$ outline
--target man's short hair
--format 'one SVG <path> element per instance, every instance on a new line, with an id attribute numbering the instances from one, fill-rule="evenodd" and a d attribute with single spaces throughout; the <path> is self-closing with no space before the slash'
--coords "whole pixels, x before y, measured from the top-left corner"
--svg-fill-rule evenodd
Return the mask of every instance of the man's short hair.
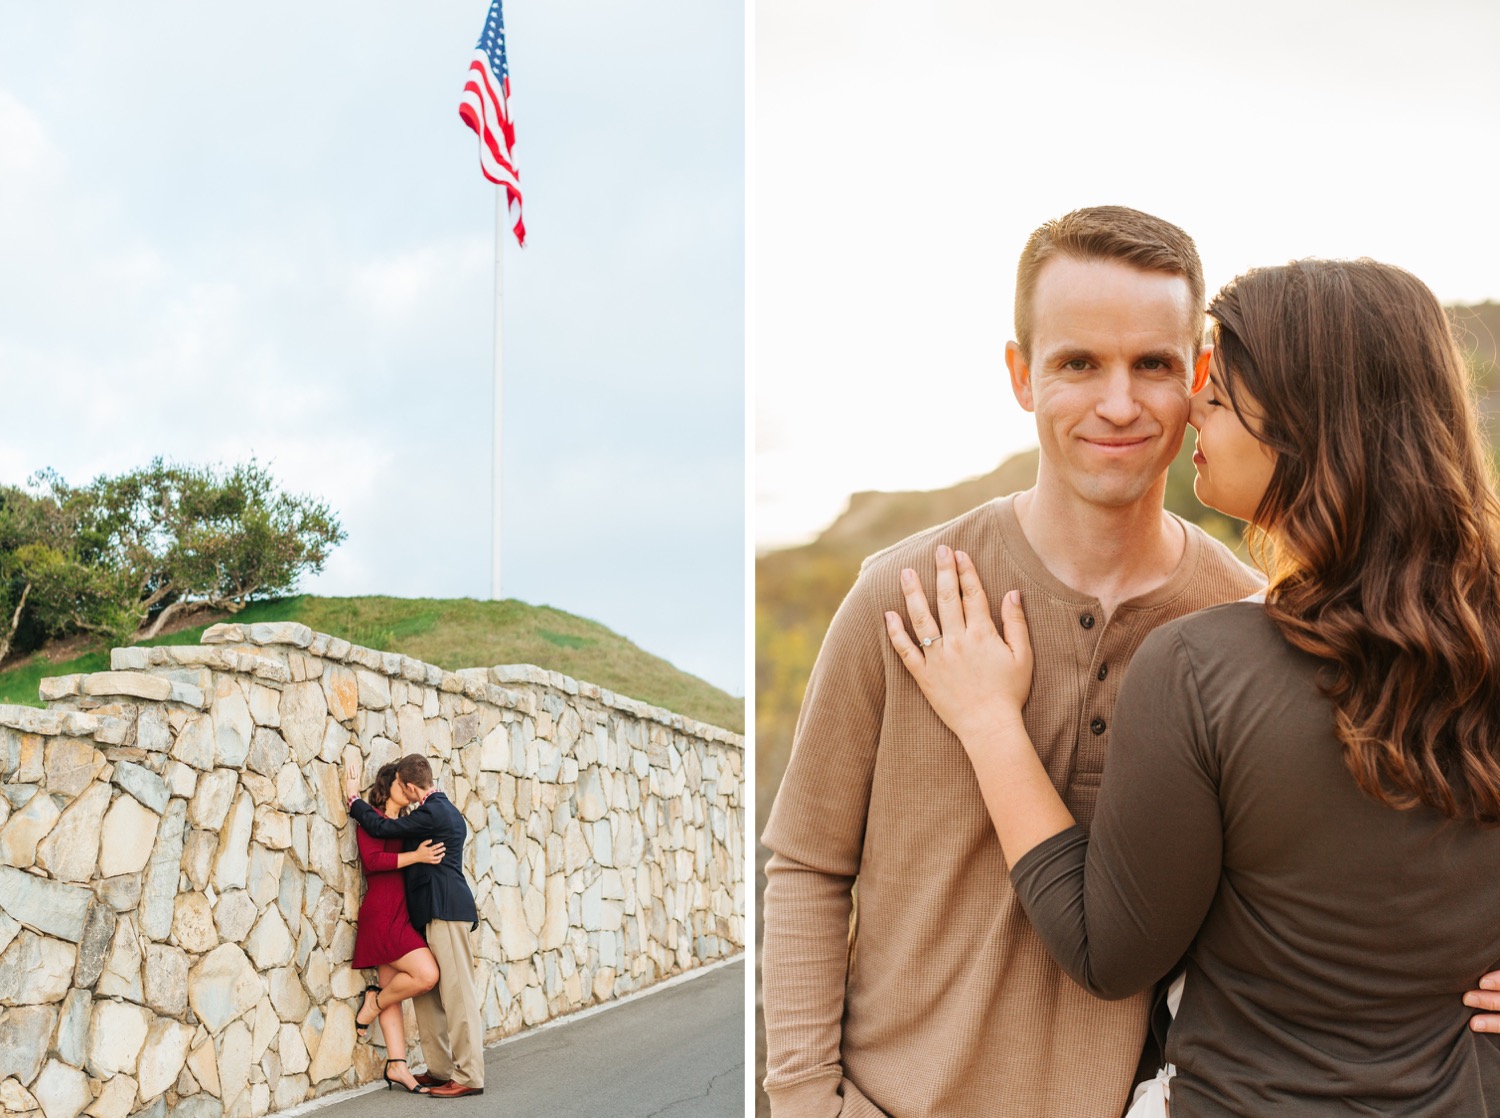
<path id="1" fill-rule="evenodd" d="M 1205 283 L 1200 258 L 1192 238 L 1177 226 L 1143 212 L 1124 206 L 1097 206 L 1077 210 L 1042 225 L 1029 237 L 1018 264 L 1014 311 L 1016 338 L 1023 354 L 1029 359 L 1032 336 L 1032 306 L 1036 282 L 1045 263 L 1059 254 L 1081 260 L 1113 260 L 1144 270 L 1183 276 L 1189 284 L 1191 304 L 1200 315 L 1205 305 Z M 1195 336 L 1202 332 L 1196 317 L 1194 323 Z"/>
<path id="2" fill-rule="evenodd" d="M 396 774 L 398 779 L 422 789 L 432 788 L 433 778 L 430 762 L 421 754 L 411 754 L 401 758 L 396 767 Z"/>

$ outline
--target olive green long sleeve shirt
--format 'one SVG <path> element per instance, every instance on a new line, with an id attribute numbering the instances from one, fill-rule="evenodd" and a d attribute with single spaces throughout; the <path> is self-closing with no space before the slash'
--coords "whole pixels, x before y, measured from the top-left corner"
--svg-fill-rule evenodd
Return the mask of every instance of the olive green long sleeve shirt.
<path id="1" fill-rule="evenodd" d="M 1500 1039 L 1470 1032 L 1462 994 L 1500 961 L 1500 830 L 1445 819 L 1429 808 L 1395 811 L 1361 792 L 1343 762 L 1331 704 L 1318 688 L 1320 662 L 1290 647 L 1260 604 L 1234 603 L 1185 618 L 1153 633 L 1129 667 L 1115 715 L 1114 740 L 1090 834 L 1076 827 L 1040 844 L 1019 860 L 1013 871 L 1017 891 L 1043 937 L 1070 974 L 1097 993 L 1118 998 L 1149 987 L 1186 954 L 1187 976 L 1182 1004 L 1168 1034 L 1166 1055 L 1178 1068 L 1171 1086 L 1172 1118 L 1369 1115 L 1475 1118 L 1500 1114 Z"/>

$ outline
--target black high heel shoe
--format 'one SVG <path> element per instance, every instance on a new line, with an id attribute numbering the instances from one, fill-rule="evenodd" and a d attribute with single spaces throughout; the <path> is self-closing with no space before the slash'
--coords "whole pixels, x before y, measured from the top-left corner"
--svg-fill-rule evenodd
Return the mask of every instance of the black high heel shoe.
<path id="1" fill-rule="evenodd" d="M 364 995 L 375 992 L 375 1006 L 377 1010 L 376 1018 L 367 1023 L 361 1024 L 356 1020 L 356 1036 L 358 1041 L 368 1040 L 369 1030 L 378 1018 L 381 1008 L 379 1001 L 380 986 L 371 984 L 365 988 Z M 362 1001 L 361 1010 L 365 1007 Z"/>
<path id="2" fill-rule="evenodd" d="M 394 1087 L 399 1087 L 408 1093 L 429 1094 L 428 1088 L 419 1084 L 416 1088 L 412 1088 L 397 1080 L 393 1080 L 389 1075 L 389 1069 L 391 1064 L 399 1062 L 405 1064 L 405 1058 L 393 1058 L 386 1060 L 383 1078 L 387 1085 L 388 1090 Z"/>

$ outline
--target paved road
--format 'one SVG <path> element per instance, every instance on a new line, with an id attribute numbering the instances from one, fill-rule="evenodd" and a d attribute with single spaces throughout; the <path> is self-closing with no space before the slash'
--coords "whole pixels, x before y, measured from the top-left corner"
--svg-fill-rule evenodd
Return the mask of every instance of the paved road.
<path id="1" fill-rule="evenodd" d="M 486 1091 L 482 1097 L 441 1101 L 381 1090 L 316 1110 L 316 1118 L 743 1118 L 744 1108 L 745 1054 L 744 1016 L 745 962 L 740 960 L 680 984 L 492 1048 L 486 1052 Z"/>

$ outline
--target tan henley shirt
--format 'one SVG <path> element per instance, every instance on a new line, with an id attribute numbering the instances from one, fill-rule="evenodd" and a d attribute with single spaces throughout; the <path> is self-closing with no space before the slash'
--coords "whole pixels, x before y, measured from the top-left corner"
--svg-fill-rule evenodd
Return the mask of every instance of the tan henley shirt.
<path id="1" fill-rule="evenodd" d="M 768 1057 L 765 1085 L 776 1118 L 889 1115 L 893 1118 L 1119 1118 L 1142 1047 L 1147 996 L 1103 1003 L 1083 991 L 1052 961 L 1018 904 L 970 764 L 958 740 L 938 719 L 888 644 L 882 612 L 904 609 L 898 572 L 913 567 L 929 591 L 935 580 L 933 551 L 940 542 L 969 552 L 995 605 L 1008 589 L 1020 588 L 1036 656 L 1035 679 L 1025 714 L 1028 730 L 1059 791 L 1081 824 L 1093 817 L 1121 669 L 1151 629 L 1185 613 L 1252 594 L 1262 582 L 1219 543 L 1188 523 L 1183 559 L 1163 586 L 1120 605 L 1106 622 L 1099 602 L 1067 587 L 1047 571 L 1028 545 L 1008 496 L 871 556 L 832 623 L 809 682 L 789 764 L 762 840 L 769 849 L 762 958 Z M 857 927 L 850 927 L 855 879 L 859 897 Z"/>

